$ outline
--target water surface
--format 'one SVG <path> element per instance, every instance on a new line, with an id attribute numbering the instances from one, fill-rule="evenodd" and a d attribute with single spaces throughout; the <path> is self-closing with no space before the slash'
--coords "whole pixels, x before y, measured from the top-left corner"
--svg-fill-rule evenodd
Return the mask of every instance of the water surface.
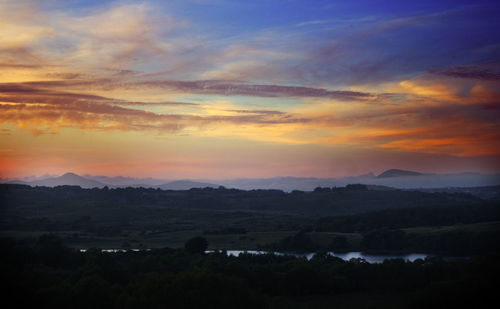
<path id="1" fill-rule="evenodd" d="M 388 255 L 368 254 L 360 252 L 347 252 L 343 253 L 327 252 L 328 255 L 340 258 L 345 261 L 349 261 L 352 259 L 362 259 L 369 263 L 381 263 L 387 259 L 401 259 L 412 262 L 418 259 L 424 259 L 428 256 L 427 254 L 415 253 L 403 255 Z M 242 250 L 228 250 L 226 255 L 238 256 L 242 253 L 257 254 L 268 254 L 268 251 Z M 304 257 L 309 260 L 316 254 L 314 252 L 297 254 L 299 253 L 292 253 L 272 252 L 273 254 L 280 255 L 292 255 L 298 257 Z M 212 250 L 207 252 L 213 252 Z"/>

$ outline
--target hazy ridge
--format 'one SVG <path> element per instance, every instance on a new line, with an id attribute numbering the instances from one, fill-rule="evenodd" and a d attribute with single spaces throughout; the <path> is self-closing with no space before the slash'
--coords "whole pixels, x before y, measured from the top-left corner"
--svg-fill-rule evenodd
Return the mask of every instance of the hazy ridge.
<path id="1" fill-rule="evenodd" d="M 247 178 L 218 180 L 208 179 L 184 179 L 180 180 L 164 179 L 123 177 L 123 176 L 114 177 L 87 175 L 82 176 L 72 173 L 67 173 L 58 177 L 51 177 L 43 176 L 37 179 L 27 181 L 23 180 L 2 180 L 1 183 L 10 183 L 52 187 L 63 185 L 75 185 L 83 188 L 124 187 L 134 187 L 157 188 L 168 190 L 187 190 L 193 188 L 202 188 L 207 187 L 216 188 L 220 186 L 244 190 L 263 189 L 274 189 L 286 191 L 300 190 L 305 191 L 311 191 L 318 187 L 342 187 L 348 184 L 359 183 L 376 186 L 383 186 L 404 189 L 426 188 L 431 189 L 444 188 L 493 186 L 500 185 L 500 174 L 461 173 L 449 174 L 426 174 L 413 171 L 390 169 L 376 176 L 371 173 L 359 176 L 336 178 L 278 177 L 268 178 Z"/>

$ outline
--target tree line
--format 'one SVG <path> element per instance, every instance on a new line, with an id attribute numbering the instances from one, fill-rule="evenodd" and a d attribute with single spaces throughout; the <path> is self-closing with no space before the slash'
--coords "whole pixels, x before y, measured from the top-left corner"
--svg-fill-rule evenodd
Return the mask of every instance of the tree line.
<path id="1" fill-rule="evenodd" d="M 0 243 L 3 249 L 0 258 L 0 267 L 4 284 L 3 301 L 17 307 L 57 308 L 186 308 L 190 307 L 211 308 L 330 308 L 334 302 L 340 308 L 365 307 L 396 308 L 449 307 L 481 307 L 482 303 L 495 299 L 500 276 L 498 256 L 486 256 L 470 259 L 445 260 L 435 257 L 409 262 L 401 260 L 388 260 L 380 264 L 369 264 L 361 260 L 346 261 L 323 254 L 318 254 L 310 260 L 288 256 L 242 254 L 238 257 L 227 256 L 223 253 L 204 254 L 198 249 L 206 245 L 199 239 L 186 244 L 186 249 L 160 249 L 136 252 L 108 253 L 95 249 L 82 252 L 65 247 L 57 237 L 44 234 L 34 246 L 29 246 L 20 241 L 3 238 Z"/>

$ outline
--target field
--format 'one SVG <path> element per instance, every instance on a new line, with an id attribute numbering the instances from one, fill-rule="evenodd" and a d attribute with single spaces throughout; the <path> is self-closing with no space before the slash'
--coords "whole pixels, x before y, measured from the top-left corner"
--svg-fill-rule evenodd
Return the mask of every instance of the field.
<path id="1" fill-rule="evenodd" d="M 273 250 L 299 252 L 324 251 L 421 252 L 425 253 L 471 255 L 497 250 L 496 240 L 500 234 L 500 208 L 496 200 L 487 201 L 465 193 L 403 191 L 399 190 L 371 191 L 361 185 L 332 189 L 325 188 L 311 192 L 298 192 L 286 193 L 275 190 L 263 190 L 247 191 L 222 189 L 199 189 L 184 191 L 168 191 L 149 189 L 82 189 L 78 187 L 35 188 L 19 185 L 0 185 L 0 196 L 3 200 L 0 219 L 0 236 L 18 238 L 33 243 L 42 235 L 50 233 L 58 236 L 70 247 L 85 249 L 92 248 L 181 248 L 188 239 L 200 235 L 208 240 L 209 250 Z"/>

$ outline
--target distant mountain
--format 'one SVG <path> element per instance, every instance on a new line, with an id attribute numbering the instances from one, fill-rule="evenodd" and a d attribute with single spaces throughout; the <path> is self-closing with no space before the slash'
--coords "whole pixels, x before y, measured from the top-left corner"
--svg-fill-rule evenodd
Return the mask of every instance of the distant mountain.
<path id="1" fill-rule="evenodd" d="M 318 187 L 330 187 L 339 186 L 340 182 L 333 178 L 311 178 L 289 177 L 275 177 L 273 178 L 238 179 L 221 180 L 216 182 L 228 188 L 235 188 L 244 190 L 263 189 L 272 189 L 288 191 L 296 190 L 311 191 Z"/>
<path id="2" fill-rule="evenodd" d="M 164 190 L 188 190 L 194 188 L 207 188 L 205 187 L 213 188 L 217 188 L 221 185 L 217 185 L 212 183 L 198 182 L 187 180 L 177 180 L 179 181 L 174 181 L 158 186 L 157 187 Z"/>
<path id="3" fill-rule="evenodd" d="M 253 179 L 243 179 L 221 180 L 216 182 L 228 188 L 234 188 L 246 190 L 259 189 L 275 189 L 287 191 L 298 190 L 307 191 L 311 191 L 318 187 L 342 187 L 348 184 L 366 184 L 370 190 L 380 190 L 384 187 L 389 187 L 402 189 L 423 188 L 475 187 L 500 185 L 500 174 L 459 173 L 455 174 L 427 174 L 410 171 L 400 170 L 389 170 L 377 176 L 369 174 L 359 176 L 339 178 L 310 178 L 284 177 Z"/>
<path id="4" fill-rule="evenodd" d="M 344 177 L 347 178 L 352 178 L 365 179 L 376 178 L 376 176 L 371 172 L 369 173 L 358 176 Z"/>
<path id="5" fill-rule="evenodd" d="M 366 184 L 370 190 L 384 190 L 388 187 L 403 189 L 460 188 L 471 187 L 494 186 L 500 185 L 500 174 L 461 173 L 451 174 L 439 174 L 421 173 L 406 170 L 390 169 L 376 176 L 371 173 L 355 176 L 339 178 L 285 177 L 227 179 L 223 180 L 207 179 L 181 180 L 173 181 L 162 179 L 147 178 L 115 177 L 84 175 L 84 177 L 71 173 L 66 174 L 60 177 L 54 177 L 46 179 L 39 178 L 35 181 L 27 181 L 23 179 L 0 179 L 4 183 L 23 184 L 37 186 L 77 185 L 85 188 L 102 187 L 107 186 L 111 188 L 122 187 L 132 187 L 159 188 L 167 190 L 188 190 L 192 188 L 216 188 L 222 185 L 227 188 L 232 188 L 245 190 L 264 189 L 274 189 L 289 192 L 294 190 L 311 191 L 318 187 L 343 187 L 349 184 Z"/>
<path id="6" fill-rule="evenodd" d="M 29 183 L 25 181 L 19 180 L 13 179 L 15 180 L 2 181 L 2 183 L 11 184 L 16 184 L 29 185 Z"/>
<path id="7" fill-rule="evenodd" d="M 53 178 L 58 177 L 58 175 L 48 174 L 46 172 L 46 174 L 39 176 L 34 175 L 28 176 L 22 178 L 22 181 L 26 182 L 30 182 L 47 179 L 49 178 Z"/>
<path id="8" fill-rule="evenodd" d="M 124 176 L 111 177 L 99 175 L 93 175 L 85 174 L 84 177 L 88 179 L 97 181 L 106 184 L 119 187 L 128 187 L 126 186 L 135 187 L 155 187 L 167 183 L 172 180 L 166 179 L 143 178 L 123 177 Z"/>
<path id="9" fill-rule="evenodd" d="M 412 171 L 403 170 L 395 169 L 391 169 L 384 172 L 377 176 L 377 178 L 378 178 L 400 177 L 417 176 L 421 176 L 424 175 L 424 174 Z"/>
<path id="10" fill-rule="evenodd" d="M 52 187 L 64 185 L 70 185 L 79 186 L 83 188 L 96 188 L 94 187 L 101 188 L 107 185 L 100 182 L 93 180 L 88 179 L 73 173 L 67 173 L 59 177 L 51 178 L 29 182 L 27 182 L 28 185 L 35 186 L 43 186 Z"/>

